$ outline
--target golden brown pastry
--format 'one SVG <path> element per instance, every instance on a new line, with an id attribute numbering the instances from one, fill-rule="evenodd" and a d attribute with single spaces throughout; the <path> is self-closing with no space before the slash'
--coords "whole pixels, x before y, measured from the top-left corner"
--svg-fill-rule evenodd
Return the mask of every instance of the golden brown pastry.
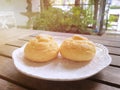
<path id="1" fill-rule="evenodd" d="M 37 36 L 33 39 L 28 42 L 26 46 L 25 45 L 24 54 L 25 58 L 26 58 L 32 61 L 39 62 L 43 62 L 48 61 L 55 58 L 56 56 L 57 58 L 59 48 L 58 47 L 57 43 L 55 41 L 51 36 L 47 35 L 39 35 Z"/>
<path id="2" fill-rule="evenodd" d="M 75 35 L 73 37 L 65 39 L 61 46 L 60 47 L 60 52 L 63 57 L 67 59 L 69 59 L 75 61 L 88 61 L 92 59 L 95 55 L 96 51 L 96 48 L 93 42 L 90 41 L 86 38 L 81 36 Z"/>

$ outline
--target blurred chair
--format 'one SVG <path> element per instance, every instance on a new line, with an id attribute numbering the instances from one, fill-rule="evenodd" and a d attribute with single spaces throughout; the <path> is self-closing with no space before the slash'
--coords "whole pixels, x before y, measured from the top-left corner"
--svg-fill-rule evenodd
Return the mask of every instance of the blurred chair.
<path id="1" fill-rule="evenodd" d="M 17 27 L 16 22 L 15 15 L 14 17 L 14 12 L 12 11 L 0 11 L 0 30 L 5 30 L 15 28 Z"/>

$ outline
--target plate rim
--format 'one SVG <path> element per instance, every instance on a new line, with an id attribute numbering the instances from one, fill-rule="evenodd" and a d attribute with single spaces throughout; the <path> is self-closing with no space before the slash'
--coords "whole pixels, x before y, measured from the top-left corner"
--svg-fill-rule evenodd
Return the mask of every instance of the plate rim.
<path id="1" fill-rule="evenodd" d="M 17 49 L 13 51 L 12 56 L 13 61 L 15 66 L 18 71 L 26 75 L 34 78 L 46 80 L 55 81 L 73 81 L 85 79 L 90 77 L 96 74 L 108 66 L 112 61 L 112 59 L 110 55 L 109 56 L 109 52 L 107 48 L 108 47 L 106 47 L 103 45 L 99 43 L 95 43 L 95 45 L 102 47 L 103 50 L 104 48 L 104 53 L 107 58 L 109 58 L 109 62 L 105 65 L 107 66 L 104 65 L 104 67 L 95 73 L 94 73 L 90 75 L 86 75 L 88 76 L 81 78 L 80 77 L 68 79 L 63 78 L 65 79 L 57 78 L 52 78 L 42 77 L 32 74 L 28 73 L 30 72 L 25 72 L 25 71 L 20 69 L 16 64 L 15 61 L 15 57 L 14 56 L 17 51 L 23 49 L 24 48 L 26 44 L 25 44 L 20 48 Z"/>

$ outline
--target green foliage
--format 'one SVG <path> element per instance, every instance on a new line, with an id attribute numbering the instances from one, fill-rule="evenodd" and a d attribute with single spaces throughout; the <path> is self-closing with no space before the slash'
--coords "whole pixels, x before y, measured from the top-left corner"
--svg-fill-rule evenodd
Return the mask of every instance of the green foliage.
<path id="1" fill-rule="evenodd" d="M 48 30 L 53 31 L 67 32 L 80 33 L 89 33 L 88 29 L 87 28 L 89 24 L 93 24 L 94 22 L 93 18 L 92 20 L 92 15 L 89 9 L 87 9 L 85 10 L 79 7 L 73 7 L 72 9 L 66 12 L 63 11 L 63 10 L 56 8 L 49 8 L 49 9 L 42 12 L 38 15 L 35 18 L 34 23 L 33 27 L 34 25 L 34 29 Z"/>
<path id="2" fill-rule="evenodd" d="M 111 27 L 112 26 L 112 22 L 117 22 L 117 21 L 119 17 L 118 15 L 110 15 L 108 21 L 108 25 L 106 26 Z"/>
<path id="3" fill-rule="evenodd" d="M 94 22 L 94 20 L 93 20 L 91 12 L 89 12 L 90 10 L 89 9 L 85 9 L 85 10 L 80 7 L 73 7 L 68 13 L 73 15 L 69 16 L 68 17 L 69 20 L 70 18 L 69 22 L 66 22 L 70 25 L 72 25 L 77 27 L 78 31 L 82 33 L 83 31 L 83 33 L 86 32 L 89 24 L 93 24 Z"/>
<path id="4" fill-rule="evenodd" d="M 54 8 L 50 8 L 47 10 L 45 10 L 35 17 L 34 24 L 34 28 L 36 29 L 51 30 L 55 31 L 59 29 L 56 29 L 59 27 L 62 20 L 60 20 L 64 18 L 63 11 L 60 9 Z"/>
<path id="5" fill-rule="evenodd" d="M 110 9 L 120 9 L 120 6 L 111 6 Z"/>

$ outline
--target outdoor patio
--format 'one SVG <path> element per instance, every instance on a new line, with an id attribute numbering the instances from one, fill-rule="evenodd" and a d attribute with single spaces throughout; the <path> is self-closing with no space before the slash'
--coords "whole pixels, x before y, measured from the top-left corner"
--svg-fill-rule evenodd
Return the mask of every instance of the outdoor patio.
<path id="1" fill-rule="evenodd" d="M 34 30 L 30 29 L 32 30 L 28 29 L 17 29 L 19 28 L 15 29 L 3 30 L 0 31 L 0 43 L 1 45 L 7 43 L 11 41 L 14 41 L 18 39 L 26 36 L 27 35 L 31 35 L 32 34 Z M 102 38 L 108 37 L 113 38 L 115 38 L 119 40 L 120 36 L 119 32 L 118 34 L 115 34 L 115 32 L 111 33 L 106 33 L 101 36 L 97 36 L 97 37 Z M 96 36 L 96 35 L 95 34 L 95 36 Z"/>
<path id="2" fill-rule="evenodd" d="M 23 0 L 19 1 L 13 0 L 2 0 L 2 5 L 0 5 L 0 9 L 10 9 L 9 14 L 7 10 L 0 12 L 0 90 L 61 90 L 120 90 L 120 39 L 119 22 L 120 16 L 119 19 L 117 14 L 117 18 L 112 15 L 112 19 L 108 17 L 111 2 L 111 0 L 50 0 Z M 41 61 L 36 59 L 37 63 L 31 59 L 26 58 L 25 53 L 25 49 L 31 45 L 31 46 L 28 50 L 29 56 L 33 58 L 33 57 L 37 57 L 42 58 Z M 51 58 L 53 52 L 54 53 L 56 48 L 51 49 L 55 45 L 57 45 L 57 52 L 54 59 L 50 59 L 49 61 L 44 61 L 43 58 Z M 115 22 L 116 21 L 118 22 L 116 28 L 108 30 L 108 26 L 112 26 L 111 22 Z M 87 58 L 92 54 L 92 58 L 87 61 L 83 59 L 70 59 L 69 57 L 73 56 L 76 58 Z M 68 57 L 65 57 L 61 51 L 61 50 L 68 52 Z M 65 41 L 67 46 L 63 50 L 62 46 Z M 119 6 L 114 6 L 113 4 L 112 8 L 119 8 Z M 72 40 L 69 42 L 64 40 Z M 43 35 L 50 35 L 48 37 Z"/>
<path id="3" fill-rule="evenodd" d="M 62 10 L 63 10 L 62 13 L 66 12 L 69 13 L 69 10 L 75 5 L 73 4 L 80 6 L 80 7 L 85 9 L 85 11 L 79 8 L 77 8 L 79 11 L 79 13 L 86 12 L 88 8 L 88 13 L 91 15 L 87 15 L 87 12 L 86 14 L 87 18 L 89 17 L 88 21 L 84 19 L 82 19 L 83 22 L 82 23 L 80 22 L 81 20 L 76 21 L 77 22 L 74 22 L 75 20 L 74 19 L 69 20 L 70 18 L 68 14 L 64 14 L 63 17 L 59 17 L 61 21 L 55 23 L 50 21 L 50 18 L 48 21 L 49 25 L 51 22 L 51 26 L 53 24 L 57 26 L 58 27 L 57 25 L 63 24 L 63 26 L 59 26 L 64 28 L 58 28 L 58 31 L 67 32 L 86 33 L 88 34 L 89 33 L 94 32 L 97 34 L 104 34 L 105 31 L 109 32 L 109 31 L 117 33 L 117 32 L 119 33 L 120 16 L 118 10 L 119 12 L 119 3 L 117 7 L 118 7 L 118 9 L 114 8 L 118 1 L 117 0 L 113 2 L 114 1 L 109 0 L 103 1 L 99 1 L 99 3 L 94 1 L 88 1 L 90 0 L 84 1 L 82 1 L 76 0 L 76 4 L 74 3 L 75 1 L 68 0 L 61 0 L 55 1 L 53 0 L 51 3 L 52 7 Z M 13 27 L 22 28 L 27 29 L 25 28 L 36 29 L 44 29 L 49 28 L 49 30 L 57 31 L 57 28 L 51 28 L 44 26 L 46 25 L 39 24 L 41 21 L 38 22 L 38 21 L 32 18 L 37 16 L 42 10 L 42 9 L 46 8 L 47 2 L 49 5 L 49 2 L 48 1 L 44 2 L 41 0 L 34 0 L 36 1 L 30 0 L 24 0 L 20 2 L 19 2 L 12 0 L 9 1 L 5 0 L 7 1 L 3 1 L 0 3 L 9 4 L 6 7 L 1 5 L 0 18 L 0 30 L 5 29 L 7 29 Z M 50 15 L 52 16 L 49 10 L 48 9 L 48 13 L 50 13 L 49 15 L 42 19 L 45 21 L 45 18 L 49 17 Z M 68 17 L 63 21 L 64 15 L 65 17 L 68 15 Z M 83 29 L 78 26 L 82 25 L 83 25 Z M 80 29 L 82 30 L 75 30 L 78 28 L 75 27 L 79 27 L 78 29 Z M 58 11 L 59 16 L 61 12 Z M 104 16 L 101 14 L 105 13 L 105 15 Z M 38 16 L 36 19 L 40 19 Z M 58 13 L 53 13 L 53 15 L 56 14 Z M 84 15 L 80 17 L 85 17 Z M 23 5 L 22 8 L 20 5 Z M 75 23 L 79 23 L 75 25 Z M 87 25 L 88 28 L 87 29 L 86 26 Z M 87 30 L 88 29 L 88 32 L 84 32 L 87 31 Z M 54 19 L 54 21 L 56 17 L 57 18 L 56 16 Z M 19 7 L 15 7 L 18 6 L 19 5 Z M 87 24 L 83 24 L 86 23 L 88 23 Z M 46 3 L 45 5 L 43 4 Z M 9 8 L 8 10 L 6 9 Z M 75 16 L 71 17 L 72 18 Z M 38 27 L 43 27 L 41 28 Z M 78 2 L 79 4 L 77 4 Z M 71 13 L 73 13 L 72 11 Z M 112 18 L 111 16 L 112 14 Z M 77 16 L 76 18 L 78 18 Z M 67 21 L 68 19 L 69 21 Z M 36 25 L 38 24 L 38 26 Z M 86 30 L 84 30 L 85 28 Z M 74 23 L 71 23 L 72 22 Z M 69 26 L 70 25 L 72 26 Z M 109 30 L 110 29 L 112 30 Z"/>

